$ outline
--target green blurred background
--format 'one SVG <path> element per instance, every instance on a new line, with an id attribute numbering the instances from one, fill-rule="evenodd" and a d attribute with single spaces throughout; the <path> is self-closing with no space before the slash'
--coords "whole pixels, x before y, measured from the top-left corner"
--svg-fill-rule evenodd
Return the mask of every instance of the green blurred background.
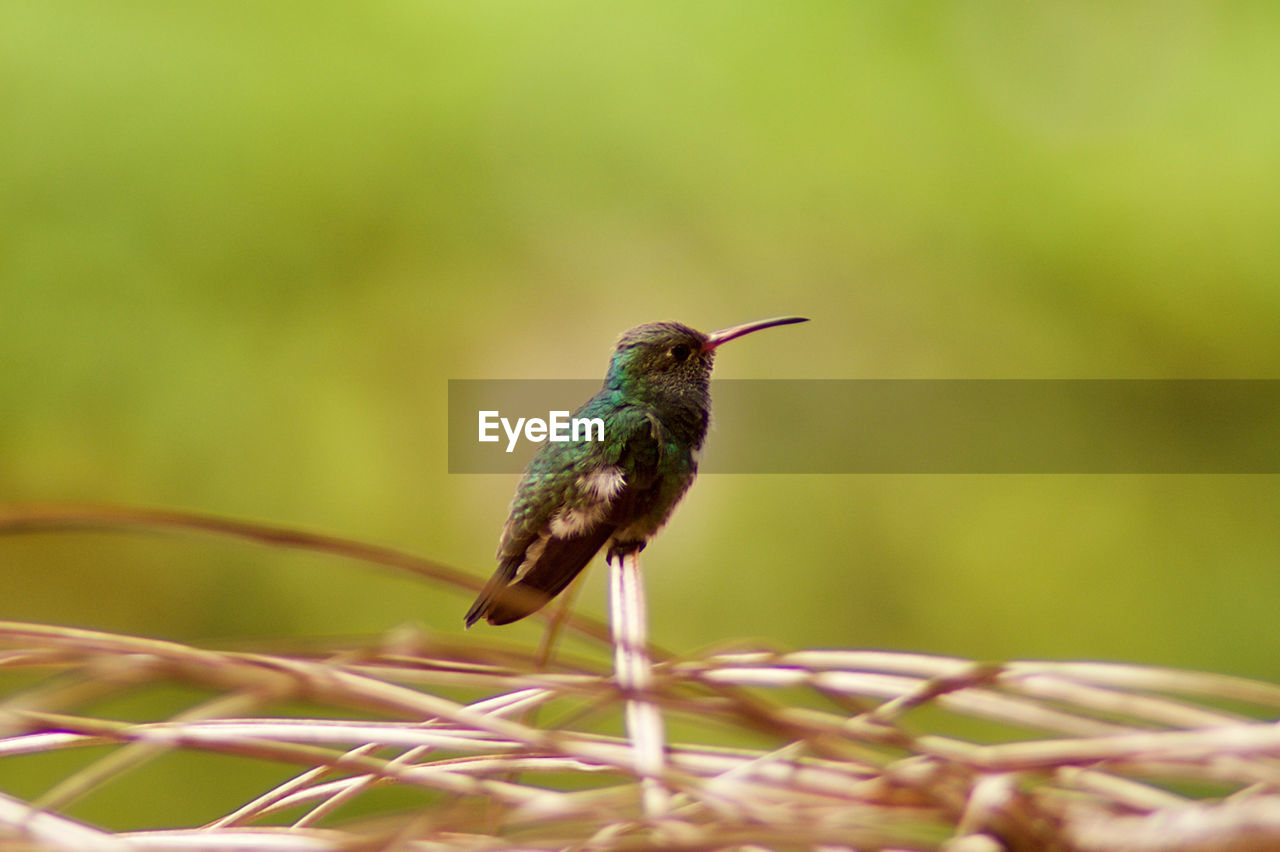
<path id="1" fill-rule="evenodd" d="M 1277 378 L 1280 331 L 1280 7 L 1270 3 L 643 3 L 61 3 L 13 2 L 0 11 L 0 500 L 88 500 L 195 509 L 291 525 L 396 546 L 486 575 L 516 477 L 446 474 L 445 405 L 448 378 L 599 378 L 616 334 L 643 321 L 674 318 L 705 329 L 788 312 L 815 322 L 737 344 L 719 360 L 718 378 Z M 737 476 L 704 476 L 646 555 L 654 639 L 682 651 L 747 636 L 780 645 L 894 648 L 984 657 L 1124 659 L 1280 678 L 1280 482 L 1267 476 Z M 467 597 L 354 563 L 203 538 L 78 534 L 0 538 L 1 616 L 201 641 L 384 632 L 404 623 L 459 632 Z M 604 614 L 604 572 L 595 568 L 578 606 Z M 540 624 L 504 627 L 503 637 L 532 642 Z"/>

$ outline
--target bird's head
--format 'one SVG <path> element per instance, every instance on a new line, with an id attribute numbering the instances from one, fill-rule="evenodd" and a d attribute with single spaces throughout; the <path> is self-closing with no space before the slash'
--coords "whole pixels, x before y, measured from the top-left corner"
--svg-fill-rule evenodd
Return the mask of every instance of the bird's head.
<path id="1" fill-rule="evenodd" d="M 724 343 L 752 332 L 775 326 L 807 321 L 799 317 L 784 317 L 753 322 L 707 334 L 676 322 L 660 322 L 641 325 L 626 331 L 616 343 L 605 385 L 633 397 L 649 401 L 686 401 L 705 404 L 716 349 Z"/>

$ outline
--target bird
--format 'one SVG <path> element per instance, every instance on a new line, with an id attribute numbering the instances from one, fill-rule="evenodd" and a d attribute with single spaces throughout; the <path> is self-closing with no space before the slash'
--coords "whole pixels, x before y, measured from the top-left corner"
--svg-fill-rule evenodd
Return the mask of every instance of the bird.
<path id="1" fill-rule="evenodd" d="M 561 593 L 603 547 L 609 562 L 640 551 L 665 523 L 694 480 L 710 417 L 709 381 L 715 354 L 721 344 L 763 329 L 809 321 L 803 317 L 788 316 L 750 322 L 706 334 L 677 322 L 652 322 L 629 329 L 617 340 L 601 390 L 573 413 L 574 418 L 600 418 L 604 423 L 603 440 L 546 443 L 535 453 L 517 487 L 498 543 L 498 566 L 463 619 L 468 628 L 483 618 L 491 625 L 511 624 L 533 613 Z"/>

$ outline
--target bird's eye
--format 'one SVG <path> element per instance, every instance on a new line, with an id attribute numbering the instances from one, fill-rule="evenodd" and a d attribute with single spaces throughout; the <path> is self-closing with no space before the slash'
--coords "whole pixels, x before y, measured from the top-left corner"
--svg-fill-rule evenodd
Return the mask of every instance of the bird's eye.
<path id="1" fill-rule="evenodd" d="M 689 345 L 682 343 L 676 345 L 670 350 L 670 354 L 677 363 L 687 360 L 692 351 Z"/>

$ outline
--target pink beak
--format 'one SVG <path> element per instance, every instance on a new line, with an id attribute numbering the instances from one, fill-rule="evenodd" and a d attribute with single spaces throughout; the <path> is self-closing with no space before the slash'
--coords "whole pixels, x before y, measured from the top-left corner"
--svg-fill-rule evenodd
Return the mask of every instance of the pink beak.
<path id="1" fill-rule="evenodd" d="M 734 339 L 753 332 L 772 327 L 809 321 L 807 317 L 779 317 L 747 323 L 710 333 L 702 347 L 702 352 L 709 352 L 714 350 L 722 344 Z"/>

